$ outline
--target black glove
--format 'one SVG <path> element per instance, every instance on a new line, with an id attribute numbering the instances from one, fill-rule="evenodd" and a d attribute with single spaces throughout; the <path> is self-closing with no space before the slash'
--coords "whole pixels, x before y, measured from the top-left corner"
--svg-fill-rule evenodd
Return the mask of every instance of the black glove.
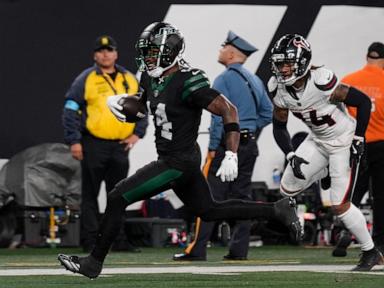
<path id="1" fill-rule="evenodd" d="M 352 143 L 350 149 L 350 167 L 353 167 L 354 163 L 356 166 L 359 162 L 361 157 L 364 153 L 364 138 L 359 136 L 357 136 L 355 135 L 352 141 Z"/>
<path id="2" fill-rule="evenodd" d="M 291 152 L 287 154 L 287 160 L 288 160 L 291 167 L 292 167 L 293 171 L 295 177 L 300 179 L 305 180 L 305 177 L 301 170 L 300 165 L 303 164 L 309 164 L 309 162 L 302 158 L 298 156 L 293 152 Z"/>

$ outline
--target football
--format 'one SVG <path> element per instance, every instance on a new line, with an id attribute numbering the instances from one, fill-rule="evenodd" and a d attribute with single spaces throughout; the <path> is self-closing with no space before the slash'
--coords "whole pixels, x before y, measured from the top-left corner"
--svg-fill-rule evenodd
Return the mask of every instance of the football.
<path id="1" fill-rule="evenodd" d="M 120 104 L 123 108 L 122 112 L 126 117 L 126 122 L 134 123 L 145 117 L 146 113 L 146 108 L 144 104 L 140 102 L 140 98 L 137 96 L 129 96 L 123 98 L 119 100 L 118 104 Z"/>

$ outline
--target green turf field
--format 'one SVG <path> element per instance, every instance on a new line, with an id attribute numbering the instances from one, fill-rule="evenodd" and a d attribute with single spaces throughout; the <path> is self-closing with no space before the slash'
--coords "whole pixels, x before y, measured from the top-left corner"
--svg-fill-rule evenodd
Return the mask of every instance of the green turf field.
<path id="1" fill-rule="evenodd" d="M 142 253 L 112 252 L 107 259 L 104 268 L 120 267 L 136 269 L 145 269 L 151 267 L 169 267 L 167 274 L 105 274 L 94 280 L 90 280 L 84 277 L 76 275 L 56 275 L 48 276 L 44 275 L 24 276 L 0 276 L 0 288 L 16 288 L 83 287 L 145 287 L 149 288 L 162 287 L 166 288 L 179 287 L 198 287 L 202 288 L 215 287 L 277 287 L 281 288 L 318 287 L 384 287 L 384 276 L 383 265 L 373 273 L 349 273 L 292 272 L 239 272 L 207 274 L 200 274 L 192 273 L 194 267 L 207 267 L 206 269 L 213 267 L 244 266 L 253 267 L 267 265 L 272 268 L 281 265 L 304 265 L 313 264 L 336 265 L 352 265 L 358 262 L 359 249 L 349 249 L 348 257 L 340 258 L 331 257 L 331 248 L 308 248 L 293 246 L 264 246 L 257 248 L 251 248 L 248 261 L 241 262 L 227 261 L 222 261 L 222 256 L 227 253 L 227 248 L 217 247 L 208 249 L 208 261 L 183 263 L 171 261 L 171 256 L 175 253 L 182 252 L 181 248 L 142 248 Z M 56 259 L 57 253 L 79 254 L 80 249 L 25 248 L 14 250 L 0 249 L 0 272 L 5 270 L 46 268 L 51 269 L 61 269 Z M 172 269 L 176 270 L 181 267 L 187 268 L 187 273 L 172 273 Z"/>

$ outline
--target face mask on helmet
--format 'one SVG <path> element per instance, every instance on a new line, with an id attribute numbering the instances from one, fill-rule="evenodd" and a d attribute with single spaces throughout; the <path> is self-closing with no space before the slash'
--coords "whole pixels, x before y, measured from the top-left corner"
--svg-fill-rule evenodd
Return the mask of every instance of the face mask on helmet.
<path id="1" fill-rule="evenodd" d="M 310 68 L 311 54 L 311 49 L 309 43 L 302 36 L 295 34 L 287 34 L 279 39 L 275 44 L 271 51 L 270 64 L 271 62 L 271 70 L 276 77 L 279 83 L 290 86 L 294 84 L 296 81 L 305 76 Z"/>
<path id="2" fill-rule="evenodd" d="M 154 22 L 146 28 L 144 30 L 136 44 L 136 48 L 139 55 L 136 59 L 140 71 L 146 71 L 150 77 L 157 78 L 161 76 L 166 71 L 175 65 L 182 58 L 182 54 L 184 50 L 184 40 L 182 34 L 174 27 L 166 23 L 160 22 Z"/>

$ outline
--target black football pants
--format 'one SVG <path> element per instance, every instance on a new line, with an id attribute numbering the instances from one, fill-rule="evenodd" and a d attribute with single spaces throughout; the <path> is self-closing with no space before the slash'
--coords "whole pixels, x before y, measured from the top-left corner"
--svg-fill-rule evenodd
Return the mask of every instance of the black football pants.
<path id="1" fill-rule="evenodd" d="M 361 168 L 360 168 L 352 200 L 352 201 L 358 208 L 365 193 L 370 189 L 373 199 L 372 211 L 373 209 L 373 239 L 376 245 L 384 246 L 384 141 L 367 143 L 366 148 L 366 159 L 362 160 Z"/>
<path id="2" fill-rule="evenodd" d="M 120 144 L 119 141 L 113 141 L 100 139 L 87 135 L 82 138 L 83 154 L 84 158 L 81 162 L 82 170 L 82 190 L 81 213 L 81 243 L 85 249 L 91 247 L 95 244 L 96 237 L 99 227 L 99 209 L 97 199 L 102 181 L 105 181 L 106 189 L 107 193 L 110 192 L 119 181 L 127 176 L 129 166 L 128 157 L 128 152 L 124 150 L 124 145 Z"/>
<path id="3" fill-rule="evenodd" d="M 222 219 L 250 219 L 262 217 L 270 218 L 275 215 L 274 203 L 264 203 L 235 199 L 228 200 L 221 202 L 215 202 L 212 197 L 208 184 L 200 169 L 200 151 L 192 151 L 181 155 L 172 155 L 172 157 L 162 157 L 138 170 L 135 174 L 119 182 L 113 190 L 108 196 L 107 208 L 97 237 L 96 246 L 91 254 L 98 260 L 103 261 L 109 249 L 120 229 L 124 210 L 126 206 L 140 200 L 147 199 L 162 192 L 171 188 L 190 211 L 193 214 L 200 217 L 205 221 L 212 221 Z"/>
<path id="4" fill-rule="evenodd" d="M 225 155 L 225 147 L 221 146 L 217 149 L 216 153 L 209 170 L 208 176 L 208 180 L 214 200 L 218 201 L 222 201 L 230 199 L 252 200 L 251 179 L 258 152 L 257 144 L 255 138 L 245 143 L 241 143 L 238 150 L 238 177 L 232 182 L 222 182 L 220 178 L 215 175 Z M 236 257 L 247 257 L 249 245 L 249 241 L 251 224 L 251 220 L 236 220 L 234 224 L 229 247 L 229 255 Z M 212 235 L 213 230 L 215 226 L 215 222 L 198 221 L 196 223 L 196 227 L 195 240 L 186 248 L 186 253 L 198 257 L 206 258 L 206 245 Z"/>

